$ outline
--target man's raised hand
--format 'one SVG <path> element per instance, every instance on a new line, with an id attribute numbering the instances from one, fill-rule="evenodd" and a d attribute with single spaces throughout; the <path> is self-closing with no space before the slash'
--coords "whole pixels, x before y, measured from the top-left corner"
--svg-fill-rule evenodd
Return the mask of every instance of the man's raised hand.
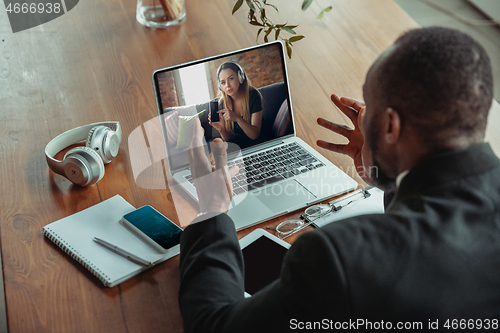
<path id="1" fill-rule="evenodd" d="M 356 169 L 361 178 L 366 182 L 370 184 L 372 183 L 369 173 L 372 164 L 372 160 L 370 151 L 365 143 L 365 139 L 361 130 L 361 120 L 364 114 L 365 108 L 365 104 L 358 100 L 351 98 L 344 97 L 340 98 L 337 94 L 332 94 L 331 99 L 338 109 L 346 115 L 354 125 L 354 129 L 347 125 L 332 122 L 323 118 L 318 118 L 317 121 L 319 125 L 328 129 L 345 137 L 349 140 L 349 144 L 338 144 L 329 142 L 322 140 L 317 140 L 317 145 L 322 148 L 349 156 L 353 158 Z"/>

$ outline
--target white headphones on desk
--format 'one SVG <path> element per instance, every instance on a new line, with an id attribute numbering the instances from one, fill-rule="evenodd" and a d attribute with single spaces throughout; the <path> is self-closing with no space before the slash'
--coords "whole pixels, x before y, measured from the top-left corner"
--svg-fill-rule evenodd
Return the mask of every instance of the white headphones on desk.
<path id="1" fill-rule="evenodd" d="M 73 183 L 81 186 L 85 186 L 94 184 L 101 180 L 105 172 L 104 167 L 104 163 L 109 163 L 117 156 L 121 139 L 121 128 L 119 122 L 115 121 L 113 122 L 103 122 L 95 123 L 75 128 L 65 132 L 52 139 L 47 145 L 45 149 L 46 159 L 50 169 L 56 173 L 66 177 Z M 76 147 L 69 150 L 61 161 L 54 158 L 57 153 L 71 145 L 84 141 L 86 142 L 86 147 Z"/>

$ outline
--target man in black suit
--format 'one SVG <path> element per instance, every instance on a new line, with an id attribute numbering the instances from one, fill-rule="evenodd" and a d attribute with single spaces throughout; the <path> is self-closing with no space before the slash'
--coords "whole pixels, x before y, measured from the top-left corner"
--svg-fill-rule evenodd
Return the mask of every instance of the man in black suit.
<path id="1" fill-rule="evenodd" d="M 228 196 L 200 196 L 201 215 L 182 233 L 181 245 L 179 302 L 186 332 L 278 332 L 305 329 L 411 329 L 416 330 L 474 328 L 498 329 L 500 314 L 500 162 L 487 143 L 483 143 L 488 113 L 492 100 L 492 74 L 489 59 L 482 47 L 467 35 L 446 28 L 429 28 L 409 31 L 403 35 L 379 57 L 368 72 L 363 90 L 365 103 L 332 95 L 333 103 L 353 121 L 354 129 L 318 118 L 318 123 L 350 139 L 348 145 L 339 145 L 318 140 L 318 146 L 352 156 L 357 167 L 376 170 L 376 174 L 361 173 L 365 180 L 395 194 L 385 214 L 360 216 L 337 222 L 304 234 L 288 250 L 279 279 L 248 299 L 244 298 L 243 261 L 233 223 L 225 212 Z M 193 149 L 190 157 L 197 176 L 210 174 L 211 168 L 202 150 Z M 220 179 L 229 178 L 222 147 L 216 153 L 216 168 Z M 219 183 L 219 191 L 224 192 L 226 184 Z M 214 181 L 209 187 L 213 191 L 216 185 Z"/>

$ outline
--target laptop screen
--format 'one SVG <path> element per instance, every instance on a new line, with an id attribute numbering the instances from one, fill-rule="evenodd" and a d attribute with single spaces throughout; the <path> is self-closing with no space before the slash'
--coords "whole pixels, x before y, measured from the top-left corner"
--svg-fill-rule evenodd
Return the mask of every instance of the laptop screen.
<path id="1" fill-rule="evenodd" d="M 207 144 L 216 138 L 221 138 L 230 143 L 229 147 L 238 147 L 242 149 L 275 139 L 293 134 L 294 129 L 287 83 L 283 47 L 279 41 L 269 43 L 230 53 L 158 70 L 153 73 L 153 79 L 170 169 L 177 170 L 188 165 L 187 153 L 192 137 L 192 126 L 195 117 L 199 117 Z"/>

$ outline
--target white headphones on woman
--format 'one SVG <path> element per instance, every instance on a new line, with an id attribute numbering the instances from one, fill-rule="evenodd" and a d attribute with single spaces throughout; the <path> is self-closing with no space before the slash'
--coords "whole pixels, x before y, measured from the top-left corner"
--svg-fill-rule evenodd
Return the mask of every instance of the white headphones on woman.
<path id="1" fill-rule="evenodd" d="M 103 122 L 95 123 L 75 128 L 65 132 L 52 139 L 47 145 L 45 149 L 46 158 L 49 168 L 56 173 L 66 177 L 73 183 L 81 186 L 85 186 L 94 184 L 101 180 L 105 172 L 104 167 L 104 163 L 109 163 L 117 156 L 121 139 L 121 129 L 119 121 Z M 69 150 L 61 161 L 54 158 L 57 153 L 71 145 L 84 141 L 86 142 L 86 147 L 76 147 Z"/>

